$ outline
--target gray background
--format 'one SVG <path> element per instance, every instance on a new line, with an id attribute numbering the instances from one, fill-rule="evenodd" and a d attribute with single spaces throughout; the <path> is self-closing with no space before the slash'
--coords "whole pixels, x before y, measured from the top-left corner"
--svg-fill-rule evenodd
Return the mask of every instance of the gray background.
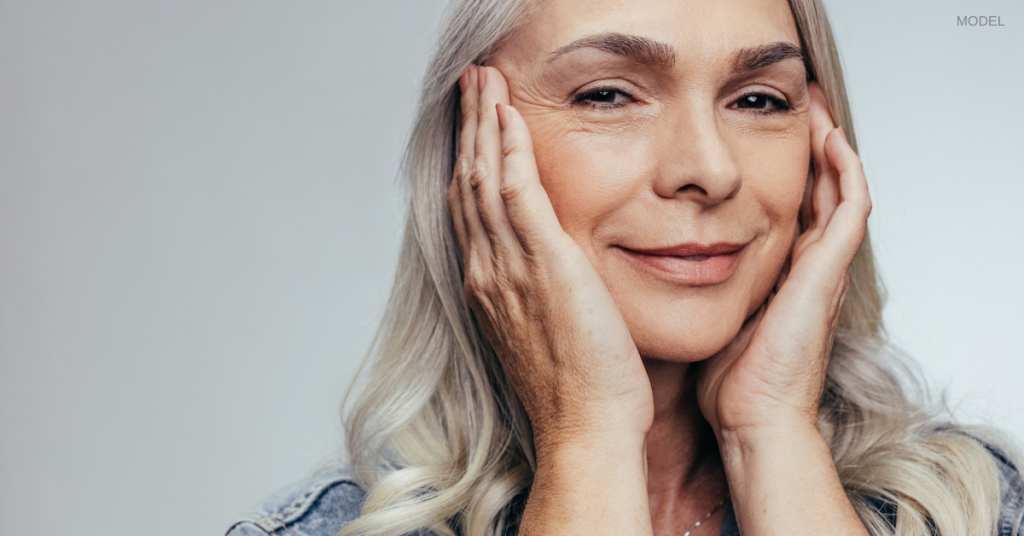
<path id="1" fill-rule="evenodd" d="M 393 179 L 442 6 L 440 0 L 355 2 L 242 0 L 157 2 L 117 1 L 1 0 L 0 5 L 0 534 L 219 534 L 246 507 L 336 455 L 341 442 L 336 408 L 380 317 L 395 264 L 402 213 Z M 883 275 L 892 295 L 885 317 L 897 342 L 918 359 L 936 387 L 946 387 L 965 420 L 986 420 L 1024 437 L 1021 330 L 1024 169 L 1024 2 L 958 2 L 861 0 L 829 3 L 846 68 L 857 129 L 875 204 L 871 226 Z M 956 15 L 1001 15 L 1002 28 L 957 28 Z"/>

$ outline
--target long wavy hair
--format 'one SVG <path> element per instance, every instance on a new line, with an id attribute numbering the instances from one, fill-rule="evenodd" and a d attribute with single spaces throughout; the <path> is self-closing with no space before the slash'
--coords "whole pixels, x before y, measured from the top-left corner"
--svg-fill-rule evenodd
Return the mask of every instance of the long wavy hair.
<path id="1" fill-rule="evenodd" d="M 464 297 L 458 246 L 444 195 L 453 175 L 459 112 L 458 76 L 471 64 L 487 64 L 489 57 L 535 6 L 527 0 L 453 0 L 447 11 L 437 47 L 423 83 L 418 113 L 402 165 L 408 214 L 397 272 L 385 315 L 366 359 L 368 380 L 358 400 L 344 416 L 350 475 L 368 493 L 360 516 L 341 530 L 337 536 L 397 536 L 426 528 L 444 536 L 500 535 L 516 529 L 536 466 L 529 420 L 494 354 L 475 323 Z M 873 535 L 991 535 L 1001 523 L 1020 523 L 1002 505 L 1014 502 L 1001 484 L 999 463 L 1020 462 L 1013 441 L 991 428 L 954 424 L 943 403 L 933 402 L 909 362 L 887 341 L 881 315 L 885 294 L 875 270 L 869 237 L 865 239 L 850 268 L 851 281 L 831 357 L 818 416 L 820 428 L 831 449 L 837 471 L 857 513 Z M 820 0 L 789 0 L 806 58 L 810 78 L 819 82 L 835 120 L 843 127 L 853 148 L 857 146 L 840 60 L 825 10 Z"/>

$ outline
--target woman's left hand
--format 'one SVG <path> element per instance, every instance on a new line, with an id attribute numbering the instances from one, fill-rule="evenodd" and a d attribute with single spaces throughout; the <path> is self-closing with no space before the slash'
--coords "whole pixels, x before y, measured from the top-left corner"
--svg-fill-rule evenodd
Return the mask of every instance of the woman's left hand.
<path id="1" fill-rule="evenodd" d="M 810 82 L 810 133 L 813 164 L 813 221 L 795 240 L 789 263 L 766 302 L 745 324 L 735 339 L 724 349 L 704 363 L 698 386 L 699 406 L 721 441 L 723 432 L 747 430 L 776 430 L 780 427 L 817 427 L 817 411 L 824 384 L 826 370 L 842 307 L 849 284 L 848 269 L 866 234 L 866 222 L 872 207 L 861 161 L 839 129 L 833 127 L 823 93 L 816 82 Z"/>

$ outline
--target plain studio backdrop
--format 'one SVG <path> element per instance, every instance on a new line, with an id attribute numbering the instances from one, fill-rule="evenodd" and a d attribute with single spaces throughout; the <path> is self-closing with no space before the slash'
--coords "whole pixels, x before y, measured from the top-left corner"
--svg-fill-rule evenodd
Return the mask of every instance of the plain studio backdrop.
<path id="1" fill-rule="evenodd" d="M 247 507 L 337 455 L 341 446 L 338 407 L 382 313 L 394 271 L 403 215 L 396 183 L 397 167 L 443 7 L 440 0 L 374 1 L 180 0 L 176 2 L 4 0 L 0 3 L 0 534 L 152 535 L 219 534 Z M 965 420 L 988 421 L 1024 438 L 1024 350 L 1021 345 L 1024 253 L 1024 2 L 835 0 L 828 2 L 847 75 L 857 131 L 875 206 L 870 222 L 877 258 L 891 297 L 884 315 L 896 342 L 917 359 L 936 387 L 945 387 Z M 1002 27 L 957 27 L 957 16 L 999 16 Z"/>

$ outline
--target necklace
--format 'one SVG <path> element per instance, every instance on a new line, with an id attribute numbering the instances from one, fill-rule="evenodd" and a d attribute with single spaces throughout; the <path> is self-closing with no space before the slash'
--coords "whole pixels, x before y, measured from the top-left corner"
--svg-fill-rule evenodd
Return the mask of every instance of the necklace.
<path id="1" fill-rule="evenodd" d="M 694 530 L 696 530 L 700 525 L 714 514 L 724 503 L 728 499 L 729 495 L 728 492 L 719 503 L 709 512 L 705 515 L 703 519 L 699 520 L 685 532 L 683 536 L 690 536 Z"/>

